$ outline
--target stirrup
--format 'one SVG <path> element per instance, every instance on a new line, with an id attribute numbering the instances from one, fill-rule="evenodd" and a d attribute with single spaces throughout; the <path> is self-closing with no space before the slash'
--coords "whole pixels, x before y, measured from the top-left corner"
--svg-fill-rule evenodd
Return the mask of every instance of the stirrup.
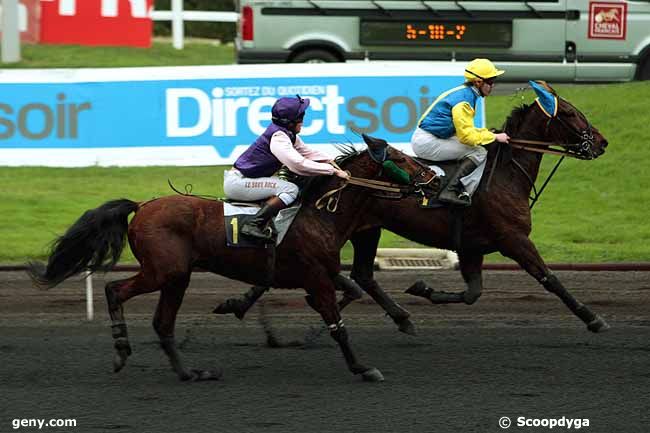
<path id="1" fill-rule="evenodd" d="M 471 200 L 469 194 L 465 191 L 458 193 L 454 191 L 449 190 L 445 190 L 439 195 L 438 199 L 443 202 L 461 206 L 467 206 L 471 205 Z"/>
<path id="2" fill-rule="evenodd" d="M 270 226 L 260 229 L 258 226 L 244 225 L 241 230 L 241 234 L 245 236 L 253 238 L 264 241 L 268 243 L 273 243 L 274 241 L 273 236 L 273 232 Z"/>
<path id="3" fill-rule="evenodd" d="M 467 205 L 471 205 L 471 198 L 470 194 L 466 191 L 462 191 L 458 196 L 458 199 L 467 203 Z"/>

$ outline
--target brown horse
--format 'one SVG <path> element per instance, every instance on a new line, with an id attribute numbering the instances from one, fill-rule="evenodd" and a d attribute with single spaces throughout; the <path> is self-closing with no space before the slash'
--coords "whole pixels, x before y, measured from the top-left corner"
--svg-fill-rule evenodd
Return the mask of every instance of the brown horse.
<path id="1" fill-rule="evenodd" d="M 339 164 L 362 185 L 344 191 L 340 189 L 341 180 L 334 177 L 317 178 L 304 196 L 303 204 L 291 228 L 280 245 L 274 248 L 227 248 L 222 202 L 181 195 L 170 196 L 140 203 L 125 199 L 111 201 L 85 213 L 55 242 L 46 267 L 38 263 L 30 263 L 30 274 L 40 286 L 52 287 L 66 279 L 85 270 L 110 269 L 119 259 L 127 232 L 130 247 L 142 268 L 134 277 L 108 283 L 105 289 L 115 345 L 114 370 L 122 370 L 131 351 L 122 305 L 129 299 L 140 294 L 160 291 L 159 303 L 153 321 L 153 326 L 173 368 L 181 380 L 204 380 L 220 378 L 221 371 L 191 370 L 183 365 L 174 340 L 175 320 L 193 269 L 197 267 L 234 279 L 258 285 L 292 288 L 305 288 L 309 305 L 321 315 L 334 340 L 338 342 L 350 371 L 369 381 L 384 380 L 379 370 L 361 365 L 353 353 L 336 301 L 335 288 L 340 266 L 339 253 L 345 242 L 364 224 L 368 214 L 366 210 L 378 195 L 403 194 L 422 194 L 422 189 L 436 176 L 427 168 L 383 142 L 370 142 L 368 151 L 351 155 Z M 328 212 L 316 205 L 321 196 L 339 190 L 329 197 L 338 198 L 338 211 Z M 396 186 L 387 182 L 389 169 L 406 175 L 408 185 Z M 393 193 L 375 189 L 376 185 L 393 188 Z M 129 224 L 127 216 L 136 213 Z"/>
<path id="2" fill-rule="evenodd" d="M 594 159 L 603 154 L 608 144 L 606 139 L 593 127 L 582 113 L 567 101 L 558 97 L 558 109 L 555 116 L 549 117 L 537 104 L 527 105 L 514 109 L 503 128 L 512 138 L 512 147 L 497 148 L 495 144 L 490 146 L 487 163 L 481 186 L 474 197 L 472 206 L 462 211 L 462 230 L 453 229 L 458 225 L 459 212 L 443 207 L 432 209 L 419 209 L 416 197 L 393 202 L 374 200 L 367 209 L 368 217 L 351 238 L 354 248 L 354 261 L 351 276 L 362 288 L 370 293 L 396 322 L 408 314 L 383 292 L 373 277 L 373 266 L 382 227 L 423 245 L 457 250 L 461 272 L 468 289 L 459 293 L 436 292 L 420 280 L 408 289 L 407 293 L 428 298 L 433 304 L 452 303 L 474 304 L 482 294 L 482 266 L 484 254 L 498 252 L 514 260 L 550 292 L 556 295 L 594 332 L 606 331 L 609 327 L 603 319 L 573 297 L 547 267 L 530 238 L 531 220 L 529 201 L 544 153 L 560 154 L 586 160 Z M 230 307 L 249 308 L 250 302 L 239 300 L 230 302 Z M 543 85 L 557 97 L 553 88 Z M 232 311 L 241 314 L 241 310 L 232 309 Z M 554 150 L 553 145 L 564 149 Z"/>
<path id="3" fill-rule="evenodd" d="M 567 101 L 558 97 L 558 108 L 556 116 L 548 117 L 538 104 L 527 105 L 514 109 L 503 128 L 512 138 L 512 147 L 498 152 L 494 147 L 490 150 L 481 188 L 474 198 L 472 206 L 463 211 L 459 241 L 452 227 L 455 223 L 453 213 L 447 209 L 417 210 L 411 198 L 392 203 L 390 207 L 380 201 L 375 201 L 368 210 L 375 218 L 374 227 L 365 232 L 366 242 L 358 242 L 359 255 L 355 249 L 355 267 L 365 270 L 366 280 L 371 280 L 372 268 L 380 226 L 423 245 L 457 250 L 461 272 L 468 288 L 460 293 L 436 292 L 419 280 L 406 291 L 411 294 L 427 298 L 433 303 L 460 303 L 473 304 L 482 294 L 482 277 L 481 272 L 484 255 L 497 251 L 515 261 L 550 292 L 558 296 L 576 316 L 582 320 L 591 332 L 601 332 L 610 328 L 604 320 L 571 295 L 546 265 L 529 237 L 531 230 L 531 215 L 529 201 L 544 153 L 561 154 L 587 160 L 594 159 L 603 154 L 608 142 L 580 111 Z M 357 258 L 365 257 L 365 265 Z M 553 145 L 563 148 L 553 151 Z M 547 87 L 557 97 L 554 89 Z M 363 281 L 358 281 L 363 288 Z"/>

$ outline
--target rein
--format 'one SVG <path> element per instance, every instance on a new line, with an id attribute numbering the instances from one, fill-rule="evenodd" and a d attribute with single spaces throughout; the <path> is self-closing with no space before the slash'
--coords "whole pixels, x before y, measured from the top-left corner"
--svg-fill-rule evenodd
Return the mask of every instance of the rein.
<path id="1" fill-rule="evenodd" d="M 522 166 L 514 157 L 512 161 L 518 169 L 523 173 L 528 180 L 531 186 L 535 196 L 530 196 L 531 203 L 528 208 L 532 210 L 532 209 L 539 199 L 541 195 L 544 190 L 559 167 L 560 163 L 564 160 L 565 156 L 563 156 L 556 164 L 549 175 L 547 177 L 539 191 L 537 189 L 533 180 L 526 170 Z"/>
<path id="2" fill-rule="evenodd" d="M 349 179 L 345 180 L 341 186 L 327 192 L 316 201 L 315 206 L 319 210 L 325 207 L 328 211 L 332 213 L 336 211 L 338 207 L 338 203 L 343 189 L 344 189 L 349 185 L 355 185 L 365 188 L 387 192 L 400 195 L 408 192 L 410 188 L 401 185 L 388 182 L 364 178 L 350 177 Z"/>
<path id="3" fill-rule="evenodd" d="M 378 180 L 351 176 L 349 179 L 343 181 L 342 185 L 323 194 L 315 203 L 315 207 L 319 210 L 324 208 L 333 214 L 337 209 L 342 191 L 349 185 L 354 185 L 360 187 L 392 194 L 391 198 L 400 198 L 411 193 L 418 193 L 425 195 L 424 190 L 438 177 L 432 176 L 427 182 L 415 182 L 415 184 L 404 185 Z M 335 162 L 331 162 L 336 168 L 341 169 Z M 424 170 L 415 177 L 421 176 L 426 171 Z"/>
<path id="4" fill-rule="evenodd" d="M 578 159 L 588 159 L 565 150 L 560 150 L 549 148 L 558 143 L 522 139 L 510 139 L 509 143 L 511 147 L 524 150 L 542 154 L 548 154 L 562 156 L 556 164 L 545 180 L 542 186 L 538 191 L 533 180 L 530 175 L 514 157 L 512 161 L 517 168 L 526 178 L 533 191 L 533 195 L 529 196 L 531 202 L 529 206 L 531 210 L 538 201 L 546 187 L 549 183 L 566 156 L 572 157 Z"/>
<path id="5" fill-rule="evenodd" d="M 586 129 L 578 130 L 573 126 L 569 124 L 559 116 L 549 116 L 545 132 L 547 135 L 552 121 L 558 122 L 570 132 L 581 140 L 577 143 L 564 143 L 512 138 L 509 140 L 509 144 L 514 148 L 542 154 L 548 154 L 562 156 L 547 177 L 539 191 L 537 189 L 533 180 L 529 174 L 514 157 L 512 161 L 515 165 L 525 176 L 528 180 L 534 194 L 528 198 L 532 201 L 528 209 L 532 209 L 539 199 L 542 193 L 566 156 L 582 160 L 589 160 L 594 158 L 591 149 L 594 139 L 591 125 L 581 112 L 576 110 L 580 115 L 587 125 Z M 559 146 L 563 149 L 555 149 L 550 146 Z"/>
<path id="6" fill-rule="evenodd" d="M 589 158 L 568 150 L 550 148 L 551 146 L 560 145 L 560 143 L 521 139 L 510 139 L 509 143 L 512 147 L 529 151 L 538 153 L 556 155 L 564 157 L 567 156 L 577 159 L 585 160 Z"/>

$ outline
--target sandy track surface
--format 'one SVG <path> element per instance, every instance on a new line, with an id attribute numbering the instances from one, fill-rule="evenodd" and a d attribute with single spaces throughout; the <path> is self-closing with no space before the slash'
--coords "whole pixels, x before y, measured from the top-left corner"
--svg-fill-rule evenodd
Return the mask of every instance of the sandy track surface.
<path id="1" fill-rule="evenodd" d="M 248 288 L 243 284 L 203 273 L 195 274 L 177 321 L 177 339 L 187 363 L 198 368 L 224 367 L 225 377 L 219 382 L 180 383 L 171 371 L 150 325 L 158 295 L 144 295 L 125 304 L 125 312 L 134 351 L 125 369 L 116 375 L 111 372 L 112 342 L 103 296 L 103 277 L 94 277 L 96 320 L 85 321 L 84 282 L 77 280 L 45 292 L 34 289 L 22 273 L 0 273 L 0 395 L 0 432 L 13 431 L 13 418 L 75 418 L 77 428 L 44 428 L 40 431 L 109 432 L 499 432 L 499 418 L 509 416 L 513 424 L 507 431 L 524 432 L 571 431 L 577 427 L 517 426 L 518 418 L 581 420 L 581 432 L 647 433 L 650 417 L 650 272 L 558 272 L 559 279 L 579 298 L 608 320 L 613 329 L 604 334 L 593 335 L 552 295 L 548 294 L 523 272 L 485 272 L 485 295 L 472 307 L 460 305 L 436 306 L 401 293 L 423 272 L 378 272 L 377 279 L 411 314 L 420 334 L 415 338 L 400 333 L 367 296 L 343 312 L 355 351 L 362 361 L 381 370 L 387 380 L 379 384 L 365 383 L 348 373 L 337 345 L 325 334 L 308 348 L 267 349 L 258 321 L 260 309 L 252 309 L 245 321 L 210 314 L 213 305 Z M 274 290 L 265 296 L 265 310 L 282 341 L 304 340 L 307 330 L 320 328 L 320 318 L 304 304 L 302 291 Z M 459 273 L 452 271 L 435 271 L 424 278 L 439 290 L 455 290 L 463 286 Z M 124 275 L 109 274 L 107 279 L 118 279 Z"/>

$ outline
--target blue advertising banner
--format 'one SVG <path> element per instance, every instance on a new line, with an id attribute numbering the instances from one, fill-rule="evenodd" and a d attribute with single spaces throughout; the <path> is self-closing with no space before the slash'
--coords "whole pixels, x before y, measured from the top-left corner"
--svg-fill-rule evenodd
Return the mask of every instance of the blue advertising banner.
<path id="1" fill-rule="evenodd" d="M 441 92 L 462 83 L 462 67 L 448 64 L 360 63 L 331 65 L 268 65 L 180 68 L 143 68 L 104 70 L 57 71 L 48 76 L 48 72 L 7 71 L 0 75 L 0 165 L 40 165 L 63 166 L 104 165 L 197 165 L 230 164 L 270 123 L 270 108 L 278 97 L 300 95 L 311 100 L 301 135 L 306 143 L 331 152 L 333 143 L 357 143 L 361 141 L 356 132 L 363 132 L 383 138 L 398 147 L 408 151 L 408 142 L 421 114 Z M 482 103 L 478 108 L 478 126 L 484 125 L 484 111 Z"/>

